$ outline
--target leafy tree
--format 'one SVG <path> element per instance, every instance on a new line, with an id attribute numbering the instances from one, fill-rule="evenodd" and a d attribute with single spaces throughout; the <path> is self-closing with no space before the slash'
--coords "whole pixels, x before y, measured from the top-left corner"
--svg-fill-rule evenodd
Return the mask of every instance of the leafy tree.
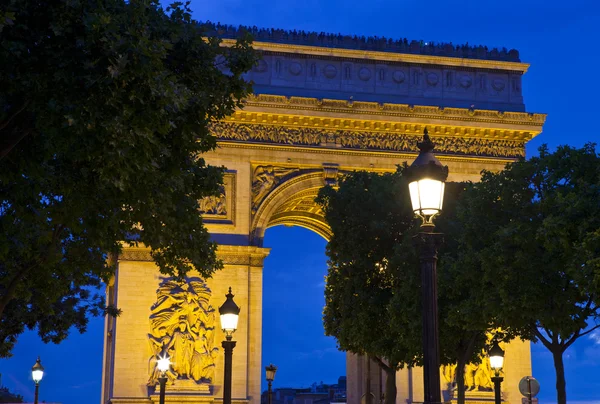
<path id="1" fill-rule="evenodd" d="M 500 292 L 499 297 L 498 313 L 502 321 L 525 338 L 540 342 L 552 353 L 556 372 L 557 400 L 559 404 L 566 404 L 566 385 L 564 373 L 563 354 L 576 340 L 600 327 L 598 320 L 600 313 L 599 299 L 600 249 L 600 156 L 596 153 L 594 145 L 589 144 L 580 149 L 562 145 L 552 154 L 545 145 L 539 149 L 539 156 L 512 164 L 499 173 L 484 172 L 481 182 L 470 186 L 463 198 L 459 214 L 464 227 L 460 247 L 481 269 L 481 275 Z"/>
<path id="2" fill-rule="evenodd" d="M 36 328 L 44 341 L 60 342 L 72 326 L 84 332 L 87 314 L 116 313 L 116 309 L 107 307 L 94 290 L 115 271 L 107 256 L 119 252 L 123 240 L 133 240 L 148 246 L 162 273 L 182 277 L 194 267 L 206 278 L 221 266 L 198 211 L 198 199 L 217 193 L 222 179 L 222 168 L 207 165 L 201 155 L 217 146 L 207 127 L 210 121 L 230 115 L 252 88 L 241 76 L 257 59 L 246 38 L 229 48 L 221 47 L 217 38 L 203 38 L 203 28 L 192 20 L 187 4 L 176 3 L 165 9 L 154 0 L 7 0 L 0 7 L 0 196 L 0 356 L 8 356 L 23 327 Z"/>
<path id="3" fill-rule="evenodd" d="M 396 174 L 379 174 L 358 172 L 348 175 L 341 183 L 339 190 L 325 188 L 319 193 L 318 203 L 322 205 L 333 235 L 327 247 L 329 266 L 325 295 L 324 326 L 327 334 L 335 336 L 341 349 L 370 356 L 380 363 L 387 374 L 386 403 L 396 402 L 395 373 L 398 368 L 420 364 L 422 357 L 422 343 L 421 286 L 418 257 L 412 238 L 419 230 L 408 197 L 408 187 L 402 176 L 402 166 Z M 454 213 L 457 200 L 463 189 L 463 184 L 448 183 L 444 214 L 437 219 L 438 229 L 445 233 L 447 241 L 440 255 L 438 270 L 441 362 L 445 364 L 459 363 L 456 372 L 459 402 L 464 402 L 464 365 L 481 361 L 480 354 L 487 341 L 487 331 L 497 326 L 493 316 L 495 300 L 487 299 L 487 292 L 481 283 L 475 267 L 457 253 L 455 237 L 462 228 Z M 507 341 L 512 334 L 506 333 L 499 337 Z"/>

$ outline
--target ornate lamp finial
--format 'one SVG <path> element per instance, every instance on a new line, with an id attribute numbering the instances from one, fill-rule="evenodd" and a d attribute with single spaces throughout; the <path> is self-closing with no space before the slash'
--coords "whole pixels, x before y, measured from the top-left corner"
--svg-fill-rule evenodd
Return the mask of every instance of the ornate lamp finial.
<path id="1" fill-rule="evenodd" d="M 426 127 L 424 130 L 423 140 L 422 142 L 418 142 L 417 145 L 421 153 L 424 153 L 432 151 L 434 149 L 435 145 L 431 140 L 430 136 L 428 135 L 428 131 Z"/>

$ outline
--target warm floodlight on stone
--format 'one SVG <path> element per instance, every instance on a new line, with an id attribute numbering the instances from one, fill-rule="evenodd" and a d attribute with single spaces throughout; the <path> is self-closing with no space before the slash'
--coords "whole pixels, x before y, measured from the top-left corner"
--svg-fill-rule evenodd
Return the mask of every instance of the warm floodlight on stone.
<path id="1" fill-rule="evenodd" d="M 36 361 L 36 362 L 32 368 L 32 378 L 35 384 L 34 404 L 38 404 L 39 388 L 39 384 L 41 381 L 43 377 L 44 373 L 44 369 L 41 363 L 40 357 L 38 357 Z"/>
<path id="2" fill-rule="evenodd" d="M 236 331 L 239 317 L 240 309 L 233 300 L 234 295 L 233 295 L 230 287 L 224 303 L 219 309 L 221 325 L 223 332 L 225 332 L 227 340 L 231 340 L 232 334 Z"/>
<path id="3" fill-rule="evenodd" d="M 503 381 L 503 377 L 500 376 L 500 371 L 502 370 L 504 362 L 504 351 L 500 347 L 497 340 L 494 340 L 493 344 L 488 353 L 489 358 L 490 362 L 490 366 L 494 372 L 494 377 L 491 378 L 494 384 L 495 400 L 495 404 L 501 404 L 501 382 Z"/>
<path id="4" fill-rule="evenodd" d="M 420 151 L 418 156 L 406 172 L 409 182 L 409 190 L 412 206 L 414 213 L 423 219 L 424 226 L 433 226 L 432 220 L 434 216 L 442 211 L 445 187 L 445 182 L 448 176 L 448 167 L 442 165 L 432 152 L 435 146 L 429 136 L 426 128 L 424 131 L 423 141 L 417 144 Z"/>

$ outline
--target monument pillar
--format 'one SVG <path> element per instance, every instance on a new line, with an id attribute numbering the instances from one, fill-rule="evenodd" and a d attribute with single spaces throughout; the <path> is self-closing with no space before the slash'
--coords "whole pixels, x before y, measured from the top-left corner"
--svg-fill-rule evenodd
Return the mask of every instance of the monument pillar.
<path id="1" fill-rule="evenodd" d="M 225 336 L 221 329 L 216 309 L 224 302 L 228 287 L 232 288 L 236 302 L 241 309 L 238 328 L 233 337 L 237 344 L 233 354 L 232 399 L 233 403 L 259 402 L 261 381 L 262 285 L 263 261 L 270 250 L 261 247 L 220 245 L 217 254 L 224 264 L 224 268 L 205 281 L 193 270 L 179 286 L 170 278 L 160 273 L 145 247 L 125 248 L 119 258 L 113 286 L 107 287 L 108 301 L 123 310 L 117 319 L 107 319 L 105 343 L 103 403 L 129 404 L 158 402 L 158 388 L 151 385 L 156 349 L 173 345 L 168 354 L 178 361 L 167 385 L 166 392 L 168 402 L 175 404 L 188 402 L 191 395 L 195 401 L 210 403 L 221 400 L 223 394 L 224 358 L 221 343 Z M 177 343 L 169 344 L 173 339 L 178 340 L 180 334 L 192 341 L 199 340 L 206 341 L 202 348 L 193 348 L 184 355 L 177 351 L 181 345 Z M 196 324 L 189 320 L 196 304 L 196 300 L 200 301 L 201 313 Z M 188 375 L 182 374 L 182 362 L 187 358 L 190 362 Z M 194 373 L 195 366 L 205 370 Z M 194 338 L 197 333 L 201 338 Z"/>

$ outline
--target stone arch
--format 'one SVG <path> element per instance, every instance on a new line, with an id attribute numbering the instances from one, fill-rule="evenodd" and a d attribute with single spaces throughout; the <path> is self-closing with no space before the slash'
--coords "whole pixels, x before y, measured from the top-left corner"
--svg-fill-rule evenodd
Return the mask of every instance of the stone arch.
<path id="1" fill-rule="evenodd" d="M 260 205 L 252 221 L 252 239 L 254 245 L 261 246 L 266 229 L 278 225 L 297 225 L 313 231 L 327 240 L 331 239 L 331 230 L 325 220 L 323 213 L 314 201 L 320 188 L 324 187 L 323 172 L 313 172 L 292 178 L 281 184 L 270 193 Z"/>

